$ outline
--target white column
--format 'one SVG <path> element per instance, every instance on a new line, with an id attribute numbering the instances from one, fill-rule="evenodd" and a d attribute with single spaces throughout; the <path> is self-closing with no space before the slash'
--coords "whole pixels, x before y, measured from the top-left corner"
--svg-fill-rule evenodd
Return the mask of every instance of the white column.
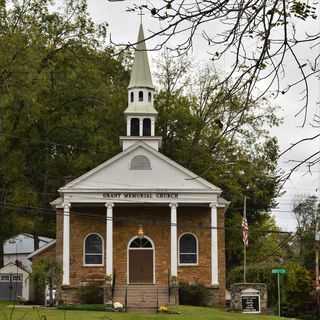
<path id="1" fill-rule="evenodd" d="M 127 117 L 127 136 L 131 136 L 131 117 Z"/>
<path id="2" fill-rule="evenodd" d="M 151 119 L 151 136 L 155 136 L 155 119 L 153 116 Z"/>
<path id="3" fill-rule="evenodd" d="M 139 136 L 143 136 L 143 117 L 139 117 Z"/>
<path id="4" fill-rule="evenodd" d="M 112 276 L 113 274 L 113 208 L 114 204 L 112 203 L 106 203 L 105 205 L 107 209 L 106 216 L 106 247 L 105 251 L 106 267 L 106 274 Z"/>
<path id="5" fill-rule="evenodd" d="M 173 276 L 177 277 L 177 208 L 178 204 L 176 203 L 170 203 L 171 211 L 171 229 L 170 227 L 171 233 L 171 269 L 170 267 L 171 276 Z"/>
<path id="6" fill-rule="evenodd" d="M 210 203 L 211 211 L 211 284 L 214 285 L 219 285 L 218 274 L 218 231 L 217 226 L 218 228 L 217 219 L 217 208 L 216 203 Z"/>
<path id="7" fill-rule="evenodd" d="M 68 203 L 64 204 L 63 219 L 63 285 L 69 285 L 70 283 L 70 205 L 71 204 Z"/>

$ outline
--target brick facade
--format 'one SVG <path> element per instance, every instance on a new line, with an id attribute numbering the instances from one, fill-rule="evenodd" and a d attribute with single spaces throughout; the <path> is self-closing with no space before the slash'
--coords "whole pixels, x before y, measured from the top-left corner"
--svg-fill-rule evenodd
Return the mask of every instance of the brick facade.
<path id="1" fill-rule="evenodd" d="M 33 257 L 32 258 L 32 263 L 35 264 L 42 259 L 46 259 L 55 260 L 56 258 L 56 244 L 53 244 L 44 250 L 40 252 Z"/>
<path id="2" fill-rule="evenodd" d="M 114 221 L 113 232 L 113 242 L 114 254 L 113 259 L 115 280 L 117 285 L 125 285 L 127 281 L 127 249 L 129 241 L 137 235 L 139 224 L 143 225 L 144 234 L 153 240 L 155 247 L 155 282 L 159 285 L 168 285 L 170 270 L 170 207 L 160 207 L 156 206 L 140 207 L 136 206 L 128 207 L 115 206 L 113 210 Z M 191 232 L 197 237 L 199 250 L 198 266 L 178 266 L 178 281 L 192 283 L 197 282 L 203 284 L 212 290 L 212 305 L 224 305 L 225 293 L 225 271 L 224 216 L 224 209 L 218 208 L 218 241 L 219 255 L 218 259 L 219 269 L 219 288 L 211 288 L 211 252 L 210 207 L 186 207 L 180 206 L 178 210 L 178 238 L 182 233 Z M 105 217 L 106 207 L 71 208 L 70 227 L 70 286 L 62 288 L 60 298 L 65 303 L 78 303 L 77 288 L 85 282 L 94 282 L 98 284 L 102 283 L 105 277 L 105 265 L 100 267 L 89 267 L 83 265 L 83 245 L 85 237 L 91 233 L 99 233 L 104 240 L 104 249 L 106 229 Z M 62 264 L 63 218 L 63 211 L 59 209 L 57 213 L 57 235 L 56 254 L 57 260 Z"/>

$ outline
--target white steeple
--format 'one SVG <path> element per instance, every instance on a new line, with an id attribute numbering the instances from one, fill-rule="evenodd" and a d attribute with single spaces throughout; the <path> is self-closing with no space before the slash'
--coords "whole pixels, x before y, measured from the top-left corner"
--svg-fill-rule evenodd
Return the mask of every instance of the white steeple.
<path id="1" fill-rule="evenodd" d="M 127 137 L 119 137 L 124 150 L 139 141 L 143 141 L 152 147 L 158 150 L 161 141 L 161 137 L 155 137 L 155 123 L 157 112 L 154 107 L 154 87 L 152 81 L 144 35 L 142 24 L 140 24 L 137 45 L 135 49 L 135 55 L 128 88 L 128 106 L 124 113 L 126 117 L 127 125 Z"/>
<path id="2" fill-rule="evenodd" d="M 131 73 L 130 82 L 128 88 L 130 89 L 134 88 L 141 87 L 149 88 L 153 90 L 154 88 L 152 81 L 147 52 L 146 45 L 144 40 L 144 36 L 143 27 L 141 23 L 140 25 L 135 55 L 134 62 Z"/>

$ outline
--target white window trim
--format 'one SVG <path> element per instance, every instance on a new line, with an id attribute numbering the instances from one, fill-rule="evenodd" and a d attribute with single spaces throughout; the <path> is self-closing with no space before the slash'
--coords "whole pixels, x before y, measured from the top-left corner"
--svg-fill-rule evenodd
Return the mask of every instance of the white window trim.
<path id="1" fill-rule="evenodd" d="M 178 238 L 178 266 L 198 266 L 199 264 L 199 242 L 198 238 L 194 233 L 190 232 L 185 232 L 181 234 L 180 234 Z M 188 234 L 193 236 L 195 238 L 196 242 L 196 263 L 180 263 L 180 241 L 181 237 Z M 193 254 L 195 253 L 190 253 Z"/>
<path id="2" fill-rule="evenodd" d="M 155 245 L 153 241 L 150 237 L 146 236 L 143 237 L 149 240 L 152 245 L 152 248 L 130 248 L 131 243 L 136 239 L 138 238 L 138 236 L 134 236 L 129 240 L 127 248 L 127 284 L 130 284 L 129 278 L 129 250 L 147 250 L 145 249 L 153 250 L 153 283 L 151 284 L 155 284 L 156 283 L 155 274 L 155 269 L 156 263 L 155 258 L 156 260 L 155 251 Z"/>
<path id="3" fill-rule="evenodd" d="M 86 267 L 99 267 L 104 266 L 104 238 L 98 233 L 90 233 L 86 235 L 83 241 L 83 266 Z M 85 248 L 86 239 L 91 235 L 95 235 L 99 236 L 102 242 L 102 263 L 100 264 L 86 264 L 85 259 L 86 255 Z M 91 254 L 94 255 L 98 255 L 96 254 Z"/>

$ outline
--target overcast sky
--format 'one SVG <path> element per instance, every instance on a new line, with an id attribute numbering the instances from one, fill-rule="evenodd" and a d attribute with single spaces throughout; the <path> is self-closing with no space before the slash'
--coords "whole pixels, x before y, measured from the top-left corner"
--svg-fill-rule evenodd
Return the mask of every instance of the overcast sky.
<path id="1" fill-rule="evenodd" d="M 298 89 L 293 90 L 271 102 L 282 107 L 278 114 L 283 118 L 283 123 L 280 127 L 272 129 L 272 133 L 278 137 L 280 149 L 283 150 L 293 143 L 302 138 L 308 137 L 316 134 L 319 130 L 311 126 L 312 114 L 315 112 L 319 112 L 315 102 L 320 100 L 320 85 L 319 81 L 315 81 L 312 85 L 311 107 L 309 111 L 309 119 L 305 127 L 301 128 L 302 119 L 294 116 L 301 104 L 299 98 Z M 141 4 L 147 3 L 144 1 L 135 1 L 129 0 L 122 2 L 109 2 L 106 0 L 88 0 L 89 6 L 89 11 L 95 21 L 99 23 L 108 21 L 112 40 L 116 43 L 127 43 L 136 41 L 140 19 L 136 13 L 125 12 L 127 8 L 134 3 Z M 291 231 L 295 229 L 295 222 L 292 212 L 292 204 L 297 195 L 302 194 L 307 195 L 319 193 L 320 183 L 320 169 L 318 167 L 313 169 L 311 174 L 304 168 L 294 173 L 290 180 L 286 183 L 285 188 L 286 194 L 279 199 L 279 207 L 273 211 L 279 226 L 284 230 Z M 295 149 L 281 158 L 279 162 L 279 168 L 284 169 L 288 169 L 292 164 L 287 160 L 300 160 L 310 155 L 312 151 L 320 147 L 320 140 L 306 143 Z M 202 63 L 207 62 L 209 57 L 206 44 L 202 39 L 200 35 L 196 35 L 193 51 L 193 56 L 196 61 Z M 161 28 L 161 23 L 147 14 L 143 16 L 143 21 L 145 32 L 145 36 L 150 35 L 150 30 L 156 31 Z M 320 31 L 320 26 L 311 21 L 308 30 L 313 32 Z M 291 64 L 286 65 L 287 72 L 294 80 L 297 75 L 291 68 Z M 160 52 L 150 52 L 149 55 L 152 69 L 152 63 L 158 56 Z M 153 39 L 150 43 L 146 43 L 149 49 L 156 44 L 157 39 Z M 305 53 L 307 56 L 309 48 L 305 48 Z"/>

